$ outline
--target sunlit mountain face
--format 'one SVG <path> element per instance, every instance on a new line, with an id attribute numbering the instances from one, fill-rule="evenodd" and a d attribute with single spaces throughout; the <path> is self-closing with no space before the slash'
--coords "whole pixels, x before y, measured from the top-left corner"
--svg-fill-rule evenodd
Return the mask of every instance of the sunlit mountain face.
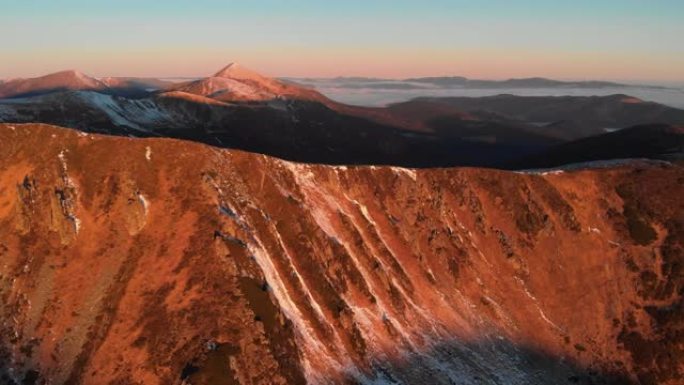
<path id="1" fill-rule="evenodd" d="M 0 4 L 0 385 L 684 385 L 684 58 L 682 48 L 684 2 L 605 1 L 358 1 L 132 1 L 33 0 Z"/>
<path id="2" fill-rule="evenodd" d="M 511 172 L 477 168 L 414 169 L 385 166 L 339 166 L 295 163 L 270 156 L 171 139 L 106 136 L 41 124 L 4 124 L 0 126 L 0 178 L 3 188 L 0 204 L 2 318 L 8 320 L 0 328 L 3 379 L 11 384 L 33 379 L 55 383 L 314 383 L 476 384 L 481 383 L 541 384 L 556 383 L 678 383 L 680 370 L 678 326 L 681 322 L 683 171 L 680 162 L 645 160 L 601 162 L 542 171 Z"/>

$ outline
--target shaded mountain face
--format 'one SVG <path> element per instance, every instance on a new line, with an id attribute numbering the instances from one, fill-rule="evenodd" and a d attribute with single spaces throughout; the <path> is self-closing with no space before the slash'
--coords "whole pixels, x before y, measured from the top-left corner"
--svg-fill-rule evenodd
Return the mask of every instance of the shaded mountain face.
<path id="1" fill-rule="evenodd" d="M 574 140 L 632 126 L 658 123 L 678 125 L 684 124 L 684 110 L 673 108 L 624 95 L 585 97 L 564 96 L 560 97 L 523 97 L 511 95 L 499 95 L 490 97 L 472 98 L 466 97 L 420 98 L 404 103 L 399 103 L 389 107 L 393 112 L 421 122 L 426 126 L 435 129 L 445 129 L 462 119 L 492 120 L 510 124 L 514 123 L 532 125 L 530 129 L 546 133 L 566 140 Z"/>
<path id="2" fill-rule="evenodd" d="M 632 127 L 615 132 L 587 138 L 556 146 L 545 152 L 521 161 L 518 167 L 527 168 L 544 168 L 557 167 L 573 163 L 597 161 L 610 159 L 655 158 L 670 160 L 684 160 L 684 126 L 654 125 Z"/>
<path id="3" fill-rule="evenodd" d="M 110 94 L 132 98 L 149 96 L 152 93 L 165 90 L 174 85 L 174 82 L 152 78 L 124 77 L 107 77 L 98 79 L 108 87 L 107 93 Z"/>
<path id="4" fill-rule="evenodd" d="M 620 95 L 594 98 L 516 97 L 504 95 L 490 98 L 424 98 L 383 108 L 364 108 L 337 103 L 306 87 L 266 77 L 236 64 L 230 64 L 208 78 L 174 84 L 147 79 L 105 78 L 99 81 L 74 73 L 55 76 L 60 81 L 30 80 L 36 86 L 19 98 L 0 99 L 0 122 L 40 122 L 75 128 L 85 131 L 124 136 L 167 137 L 193 140 L 216 146 L 252 151 L 297 161 L 332 164 L 369 164 L 420 167 L 472 166 L 502 168 L 515 168 L 525 160 L 553 151 L 556 146 L 581 138 L 604 133 L 609 128 L 621 128 L 640 123 L 662 122 L 672 124 L 684 122 L 684 111 Z M 658 157 L 658 152 L 643 156 Z"/>
<path id="5" fill-rule="evenodd" d="M 538 174 L 464 168 L 415 170 L 391 167 L 352 167 L 297 164 L 265 156 L 181 141 L 100 136 L 38 124 L 10 125 L 0 125 L 0 377 L 4 383 L 100 384 L 454 384 L 678 384 L 684 373 L 682 292 L 684 272 L 684 169 L 681 164 L 635 162 L 618 167 Z"/>

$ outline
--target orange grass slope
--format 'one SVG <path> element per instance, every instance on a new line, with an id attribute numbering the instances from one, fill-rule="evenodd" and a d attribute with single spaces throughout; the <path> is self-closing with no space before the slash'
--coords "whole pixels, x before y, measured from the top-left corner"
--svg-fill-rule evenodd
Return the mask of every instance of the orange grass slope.
<path id="1" fill-rule="evenodd" d="M 485 383 L 534 384 L 567 383 L 676 384 L 683 376 L 682 329 L 684 170 L 680 165 L 640 162 L 607 168 L 541 173 L 518 173 L 468 168 L 412 170 L 399 168 L 302 165 L 265 156 L 168 139 L 133 139 L 92 135 L 46 125 L 0 125 L 0 375 L 5 383 L 60 384 L 470 384 Z"/>

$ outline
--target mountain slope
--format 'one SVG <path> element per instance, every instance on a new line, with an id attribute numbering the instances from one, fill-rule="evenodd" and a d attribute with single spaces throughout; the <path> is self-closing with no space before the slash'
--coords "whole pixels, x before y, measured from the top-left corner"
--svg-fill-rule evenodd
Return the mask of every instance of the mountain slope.
<path id="1" fill-rule="evenodd" d="M 476 169 L 413 170 L 388 167 L 339 167 L 295 164 L 269 157 L 174 140 L 105 137 L 42 125 L 0 125 L 0 340 L 0 376 L 8 383 L 97 384 L 286 384 L 565 384 L 677 384 L 682 376 L 682 298 L 684 169 L 679 165 L 636 163 L 615 168 L 535 174 Z"/>
<path id="2" fill-rule="evenodd" d="M 531 124 L 538 131 L 545 131 L 560 138 L 571 140 L 604 133 L 608 130 L 612 130 L 639 125 L 660 123 L 678 125 L 684 124 L 684 110 L 644 101 L 625 95 L 597 96 L 593 97 L 553 96 L 524 97 L 512 95 L 498 95 L 478 98 L 463 97 L 419 98 L 411 101 L 390 106 L 389 109 L 398 114 L 418 120 L 430 127 L 443 127 L 453 123 L 453 116 L 467 116 L 471 119 L 492 120 L 503 122 L 514 122 Z"/>
<path id="3" fill-rule="evenodd" d="M 44 94 L 57 91 L 72 90 L 104 90 L 108 87 L 103 83 L 96 79 L 83 74 L 77 71 L 70 70 L 55 73 L 36 78 L 11 80 L 7 82 L 0 84 L 0 98 L 20 97 Z"/>
<path id="4" fill-rule="evenodd" d="M 680 160 L 684 159 L 684 126 L 656 125 L 645 125 L 627 128 L 619 131 L 582 139 L 553 147 L 542 153 L 521 161 L 519 167 L 526 168 L 556 167 L 573 163 L 618 159 L 648 158 L 655 159 L 669 159 Z"/>

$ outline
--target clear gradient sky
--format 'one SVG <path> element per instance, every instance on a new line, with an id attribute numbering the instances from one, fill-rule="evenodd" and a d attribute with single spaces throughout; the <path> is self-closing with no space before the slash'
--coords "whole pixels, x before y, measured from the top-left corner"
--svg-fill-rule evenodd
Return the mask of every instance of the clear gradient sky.
<path id="1" fill-rule="evenodd" d="M 94 76 L 197 76 L 210 74 L 228 62 L 236 61 L 267 74 L 277 76 L 371 76 L 398 77 L 444 75 L 460 75 L 478 78 L 499 78 L 539 76 L 567 79 L 651 80 L 684 82 L 684 0 L 421 0 L 163 0 L 0 0 L 0 78 L 33 76 L 63 69 L 78 69 Z"/>

